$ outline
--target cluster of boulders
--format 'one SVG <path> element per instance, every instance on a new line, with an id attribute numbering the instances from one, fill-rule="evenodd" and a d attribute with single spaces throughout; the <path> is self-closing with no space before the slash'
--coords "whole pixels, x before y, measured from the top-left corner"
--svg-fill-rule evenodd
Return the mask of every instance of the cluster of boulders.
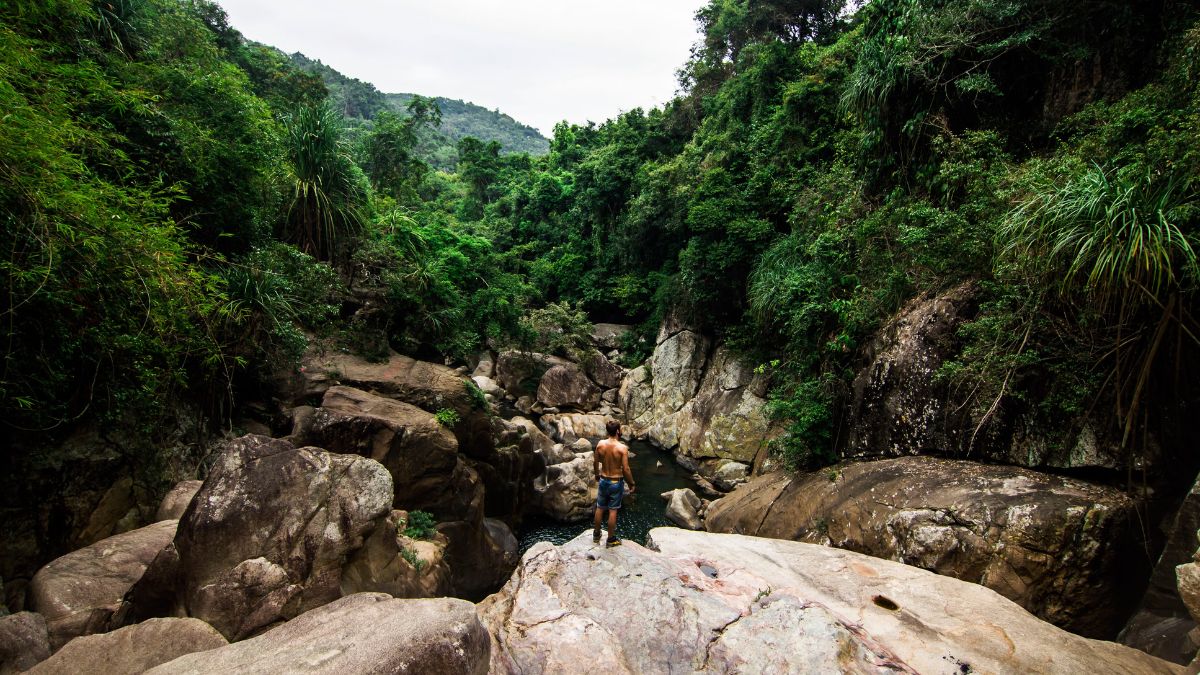
<path id="1" fill-rule="evenodd" d="M 647 363 L 630 371 L 622 383 L 618 399 L 633 433 L 674 454 L 679 462 L 697 473 L 697 477 L 723 491 L 729 491 L 763 469 L 769 461 L 768 444 L 781 433 L 781 428 L 770 420 L 766 411 L 766 392 L 769 374 L 760 372 L 734 355 L 726 346 L 714 343 L 698 330 L 670 315 L 661 325 L 653 354 Z"/>
<path id="2" fill-rule="evenodd" d="M 487 640 L 469 602 L 449 600 L 425 601 L 411 599 L 449 595 L 458 580 L 448 555 L 461 526 L 451 520 L 453 534 L 409 532 L 411 513 L 394 508 L 398 484 L 388 466 L 357 453 L 336 453 L 264 436 L 249 435 L 229 441 L 204 482 L 181 484 L 164 498 L 159 514 L 174 518 L 108 538 L 53 561 L 37 572 L 30 587 L 30 611 L 0 619 L 0 670 L 32 669 L 36 672 L 142 672 L 196 651 L 205 654 L 171 664 L 165 672 L 275 672 L 294 669 L 311 655 L 320 662 L 319 672 L 363 671 L 405 662 L 418 671 L 482 672 L 477 665 L 486 660 Z M 483 527 L 499 554 L 482 549 L 474 554 L 496 568 L 490 575 L 508 577 L 504 557 L 515 566 L 516 541 L 501 523 L 489 520 Z M 381 631 L 393 639 L 376 646 Z"/>
<path id="3" fill-rule="evenodd" d="M 488 351 L 478 355 L 471 379 L 491 402 L 508 401 L 522 414 L 551 415 L 562 413 L 588 414 L 608 418 L 623 416 L 624 411 L 616 403 L 626 371 L 618 362 L 622 337 L 628 332 L 629 326 L 601 323 L 593 327 L 590 350 L 574 360 L 555 355 L 520 350 Z M 603 437 L 603 424 L 600 433 L 597 437 Z"/>

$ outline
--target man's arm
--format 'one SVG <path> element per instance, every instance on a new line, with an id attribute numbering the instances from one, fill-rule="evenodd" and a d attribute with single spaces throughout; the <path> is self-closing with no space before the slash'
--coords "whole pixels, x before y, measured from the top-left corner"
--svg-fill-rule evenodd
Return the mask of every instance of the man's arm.
<path id="1" fill-rule="evenodd" d="M 600 454 L 598 446 L 593 453 L 593 466 L 595 479 L 599 482 L 600 476 Z"/>
<path id="2" fill-rule="evenodd" d="M 629 458 L 628 449 L 626 448 L 622 454 L 622 471 L 624 477 L 630 486 L 630 493 L 636 492 L 636 486 L 629 463 Z"/>

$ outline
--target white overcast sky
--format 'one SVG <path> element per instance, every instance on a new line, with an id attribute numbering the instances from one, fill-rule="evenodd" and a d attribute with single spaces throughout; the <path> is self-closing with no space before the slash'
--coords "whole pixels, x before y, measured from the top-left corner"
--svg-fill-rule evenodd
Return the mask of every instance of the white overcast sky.
<path id="1" fill-rule="evenodd" d="M 698 36 L 693 16 L 706 0 L 432 0 L 217 0 L 229 15 L 230 24 L 250 39 L 318 59 L 349 76 L 372 83 L 384 93 L 406 92 L 461 99 L 492 109 L 496 108 L 550 136 L 555 123 L 564 119 L 574 123 L 601 122 L 633 107 L 654 108 L 670 100 L 677 88 L 676 71 L 685 62 Z"/>

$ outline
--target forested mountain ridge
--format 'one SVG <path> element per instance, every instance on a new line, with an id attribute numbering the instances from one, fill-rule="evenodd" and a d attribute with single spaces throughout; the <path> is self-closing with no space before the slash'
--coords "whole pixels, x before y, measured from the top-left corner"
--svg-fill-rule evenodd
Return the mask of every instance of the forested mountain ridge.
<path id="1" fill-rule="evenodd" d="M 441 111 L 441 124 L 437 128 L 422 131 L 419 150 L 423 158 L 436 168 L 451 169 L 456 161 L 454 145 L 463 138 L 470 136 L 487 142 L 496 141 L 500 143 L 502 153 L 527 153 L 533 155 L 542 155 L 549 151 L 549 142 L 536 130 L 497 110 L 490 110 L 468 102 L 442 97 L 431 97 Z M 416 95 L 409 93 L 382 93 L 374 85 L 345 75 L 325 64 L 297 52 L 287 57 L 302 70 L 320 76 L 328 89 L 331 100 L 347 121 L 353 124 L 361 123 L 369 128 L 372 120 L 381 112 L 387 110 L 404 115 L 408 105 Z"/>

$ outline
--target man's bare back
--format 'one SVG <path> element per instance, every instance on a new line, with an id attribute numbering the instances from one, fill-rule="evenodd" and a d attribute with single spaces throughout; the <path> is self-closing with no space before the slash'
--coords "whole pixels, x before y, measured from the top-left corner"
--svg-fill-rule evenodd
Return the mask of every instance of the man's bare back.
<path id="1" fill-rule="evenodd" d="M 607 438 L 598 443 L 595 450 L 594 462 L 597 478 L 606 477 L 614 480 L 625 478 L 628 482 L 633 483 L 632 475 L 628 462 L 628 447 L 617 439 Z"/>

